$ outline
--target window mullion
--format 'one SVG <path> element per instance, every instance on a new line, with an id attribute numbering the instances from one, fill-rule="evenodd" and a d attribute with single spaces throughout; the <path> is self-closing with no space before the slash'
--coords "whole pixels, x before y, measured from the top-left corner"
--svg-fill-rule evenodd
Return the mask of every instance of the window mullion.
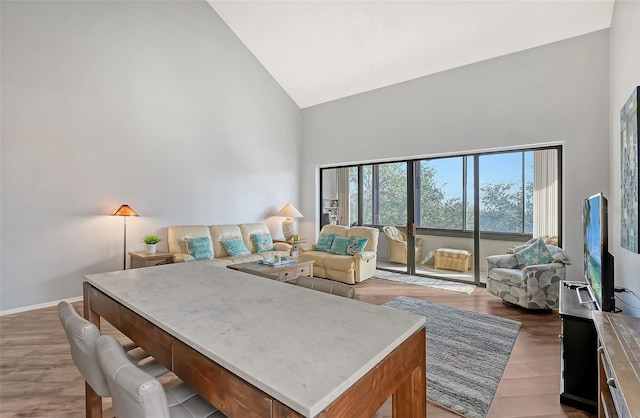
<path id="1" fill-rule="evenodd" d="M 521 154 L 521 231 L 519 232 L 524 233 L 525 231 L 525 154 L 523 151 Z"/>

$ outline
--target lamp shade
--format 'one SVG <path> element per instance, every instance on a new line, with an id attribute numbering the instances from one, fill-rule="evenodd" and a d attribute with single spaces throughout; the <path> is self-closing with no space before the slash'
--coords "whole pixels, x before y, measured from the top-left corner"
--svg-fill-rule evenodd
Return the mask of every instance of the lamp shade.
<path id="1" fill-rule="evenodd" d="M 139 216 L 137 212 L 130 207 L 131 206 L 124 204 L 126 205 L 123 205 L 111 215 L 115 216 Z"/>
<path id="2" fill-rule="evenodd" d="M 278 216 L 282 217 L 295 218 L 303 217 L 303 216 L 291 203 L 287 204 L 281 209 L 277 215 Z"/>

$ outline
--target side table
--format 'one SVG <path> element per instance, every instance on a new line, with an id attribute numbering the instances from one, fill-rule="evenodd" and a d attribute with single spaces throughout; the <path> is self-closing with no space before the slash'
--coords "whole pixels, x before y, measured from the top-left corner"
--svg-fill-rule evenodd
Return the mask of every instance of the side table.
<path id="1" fill-rule="evenodd" d="M 147 253 L 144 251 L 137 251 L 133 252 L 129 252 L 130 260 L 130 269 L 145 267 L 167 264 L 173 263 L 173 254 L 165 252 L 157 252 L 153 254 Z"/>
<path id="2" fill-rule="evenodd" d="M 300 244 L 306 243 L 308 241 L 304 240 L 292 241 L 294 240 L 290 241 L 289 242 L 292 246 L 290 254 L 292 258 L 293 257 L 298 257 L 300 252 L 299 248 Z"/>
<path id="3" fill-rule="evenodd" d="M 292 257 L 296 257 L 296 259 L 299 255 L 299 248 L 300 244 L 308 243 L 307 242 L 307 240 L 296 240 L 298 241 L 290 240 L 283 240 L 275 239 L 274 242 L 279 242 L 286 243 L 291 245 L 290 256 Z"/>

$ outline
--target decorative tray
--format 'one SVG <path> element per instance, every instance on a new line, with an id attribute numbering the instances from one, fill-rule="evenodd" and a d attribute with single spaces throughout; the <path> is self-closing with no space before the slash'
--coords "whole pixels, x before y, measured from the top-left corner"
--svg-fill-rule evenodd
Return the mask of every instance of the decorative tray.
<path id="1" fill-rule="evenodd" d="M 277 266 L 281 266 L 290 264 L 294 264 L 298 261 L 294 258 L 287 258 L 283 257 L 280 259 L 281 260 L 276 262 L 274 258 L 270 258 L 264 259 L 257 261 L 261 264 L 262 264 L 275 267 Z"/>

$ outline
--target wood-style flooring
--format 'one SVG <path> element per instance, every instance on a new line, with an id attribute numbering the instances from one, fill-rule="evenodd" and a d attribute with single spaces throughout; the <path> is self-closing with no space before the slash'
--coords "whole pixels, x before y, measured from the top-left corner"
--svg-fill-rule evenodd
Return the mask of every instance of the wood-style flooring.
<path id="1" fill-rule="evenodd" d="M 559 403 L 560 369 L 560 321 L 556 311 L 550 314 L 539 314 L 504 305 L 499 299 L 487 293 L 484 288 L 477 288 L 471 295 L 467 295 L 376 279 L 371 279 L 356 285 L 356 298 L 369 303 L 380 304 L 402 295 L 486 313 L 520 321 L 522 328 L 487 417 L 594 417 L 591 415 Z M 72 362 L 67 341 L 58 319 L 56 307 L 0 317 L 0 418 L 17 417 L 84 417 L 84 381 Z M 453 417 L 458 416 L 429 402 L 427 414 L 430 418 Z M 391 404 L 388 400 L 376 414 L 375 418 L 391 417 Z M 102 327 L 103 333 L 114 335 L 125 341 L 127 340 L 107 324 Z M 105 417 L 112 416 L 109 401 L 104 401 Z"/>

